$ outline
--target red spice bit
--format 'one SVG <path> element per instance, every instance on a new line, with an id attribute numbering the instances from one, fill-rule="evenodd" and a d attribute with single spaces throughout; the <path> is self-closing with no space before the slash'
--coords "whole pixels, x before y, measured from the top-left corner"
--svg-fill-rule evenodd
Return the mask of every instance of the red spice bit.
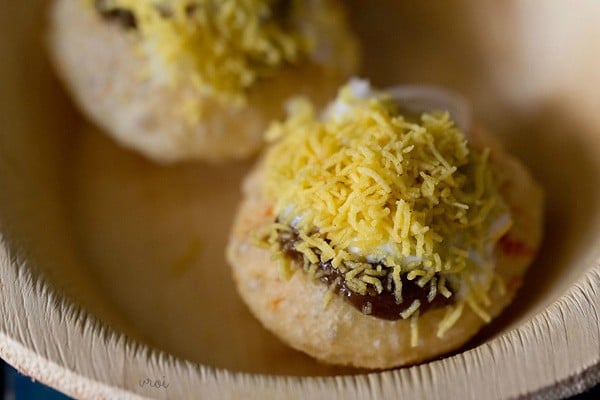
<path id="1" fill-rule="evenodd" d="M 524 242 L 520 240 L 512 238 L 507 234 L 500 239 L 498 243 L 502 251 L 505 255 L 517 257 L 523 256 L 529 256 L 533 254 L 533 249 Z"/>
<path id="2" fill-rule="evenodd" d="M 276 310 L 278 309 L 281 303 L 284 299 L 282 297 L 278 297 L 271 301 L 271 307 Z"/>
<path id="3" fill-rule="evenodd" d="M 508 282 L 508 288 L 507 288 L 509 292 L 515 291 L 517 289 L 522 285 L 522 279 L 520 276 L 516 275 L 513 275 Z"/>

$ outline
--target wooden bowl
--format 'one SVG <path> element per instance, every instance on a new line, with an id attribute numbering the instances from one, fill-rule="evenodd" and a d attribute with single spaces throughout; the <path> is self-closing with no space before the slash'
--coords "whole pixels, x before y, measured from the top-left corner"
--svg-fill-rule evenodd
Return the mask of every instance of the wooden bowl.
<path id="1" fill-rule="evenodd" d="M 519 1 L 376 2 L 348 1 L 353 21 L 366 49 L 363 74 L 379 86 L 419 82 L 444 85 L 464 93 L 473 103 L 477 117 L 529 166 L 544 187 L 548 198 L 544 245 L 514 305 L 457 353 L 419 366 L 371 373 L 322 365 L 286 347 L 257 324 L 236 295 L 222 251 L 238 195 L 238 185 L 250 162 L 217 166 L 194 164 L 160 167 L 118 146 L 83 120 L 70 103 L 52 73 L 43 44 L 45 1 L 23 2 L 3 2 L 0 15 L 1 82 L 0 107 L 0 356 L 25 374 L 79 398 L 270 398 L 278 396 L 289 398 L 509 398 L 532 395 L 551 399 L 576 393 L 600 381 L 600 112 L 600 3 L 591 0 L 574 3 Z"/>

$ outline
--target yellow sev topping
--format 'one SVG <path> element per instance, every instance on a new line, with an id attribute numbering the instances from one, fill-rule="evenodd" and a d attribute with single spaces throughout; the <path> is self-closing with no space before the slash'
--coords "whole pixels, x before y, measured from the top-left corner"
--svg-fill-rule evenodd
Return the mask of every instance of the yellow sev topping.
<path id="1" fill-rule="evenodd" d="M 312 44 L 301 35 L 286 15 L 294 13 L 300 1 L 253 0 L 101 0 L 100 5 L 103 11 L 126 10 L 133 14 L 139 34 L 142 38 L 141 49 L 150 59 L 149 70 L 156 69 L 170 81 L 191 86 L 205 95 L 212 96 L 220 100 L 241 103 L 244 99 L 243 92 L 260 79 L 268 76 L 284 64 L 296 62 L 308 53 Z"/>
<path id="2" fill-rule="evenodd" d="M 412 118 L 401 115 L 390 98 L 381 93 L 358 94 L 354 83 L 341 89 L 337 99 L 319 119 L 311 103 L 300 99 L 290 105 L 289 116 L 285 122 L 275 123 L 267 133 L 267 139 L 274 143 L 265 159 L 266 175 L 265 196 L 273 202 L 277 222 L 272 225 L 268 241 L 277 259 L 282 259 L 278 237 L 286 230 L 294 229 L 300 239 L 294 249 L 303 255 L 308 266 L 320 263 L 329 263 L 342 273 L 349 289 L 361 295 L 367 294 L 369 288 L 381 294 L 389 275 L 393 284 L 397 303 L 402 303 L 402 279 L 415 280 L 422 289 L 429 282 L 429 301 L 436 296 L 450 297 L 449 285 L 457 293 L 456 306 L 450 310 L 440 327 L 440 336 L 458 319 L 465 303 L 484 319 L 488 319 L 485 309 L 489 302 L 487 295 L 493 278 L 493 245 L 510 226 L 507 208 L 498 192 L 496 179 L 488 163 L 489 149 L 479 150 L 470 146 L 465 136 L 446 112 L 431 112 Z M 418 314 L 418 299 L 400 315 L 406 319 Z M 503 221 L 501 228 L 491 226 L 494 221 Z M 290 263 L 281 263 L 287 269 Z"/>

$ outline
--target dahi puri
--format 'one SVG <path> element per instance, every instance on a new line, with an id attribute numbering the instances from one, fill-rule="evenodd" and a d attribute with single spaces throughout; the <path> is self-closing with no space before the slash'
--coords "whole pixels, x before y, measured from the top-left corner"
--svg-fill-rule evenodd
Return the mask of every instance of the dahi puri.
<path id="1" fill-rule="evenodd" d="M 263 325 L 293 347 L 327 363 L 379 369 L 415 363 L 441 355 L 463 344 L 511 302 L 540 243 L 542 219 L 542 192 L 525 168 L 480 130 L 460 131 L 446 111 L 402 115 L 397 101 L 381 92 L 373 91 L 365 81 L 353 81 L 339 92 L 337 99 L 319 116 L 308 101 L 300 100 L 290 105 L 288 120 L 273 125 L 266 134 L 272 145 L 245 182 L 243 199 L 231 233 L 228 256 L 240 295 Z"/>
<path id="2" fill-rule="evenodd" d="M 190 159 L 215 161 L 249 156 L 260 148 L 268 121 L 284 116 L 282 104 L 290 95 L 304 94 L 320 105 L 334 94 L 338 86 L 356 70 L 358 57 L 356 43 L 348 27 L 341 5 L 335 0 L 54 0 L 48 40 L 52 58 L 62 79 L 67 85 L 81 109 L 122 144 L 136 150 L 157 161 L 168 162 Z"/>

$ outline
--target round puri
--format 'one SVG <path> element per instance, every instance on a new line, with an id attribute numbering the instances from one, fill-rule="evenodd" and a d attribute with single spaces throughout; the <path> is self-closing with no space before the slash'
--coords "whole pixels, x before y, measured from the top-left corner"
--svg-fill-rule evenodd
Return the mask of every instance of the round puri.
<path id="1" fill-rule="evenodd" d="M 287 282 L 279 277 L 278 268 L 268 249 L 257 247 L 252 240 L 252 232 L 263 229 L 274 221 L 272 205 L 261 196 L 265 169 L 259 164 L 245 181 L 243 199 L 232 230 L 228 251 L 228 257 L 239 292 L 255 316 L 270 330 L 291 346 L 327 363 L 378 369 L 417 363 L 441 355 L 462 345 L 480 329 L 485 322 L 466 306 L 460 320 L 441 338 L 436 337 L 438 326 L 448 307 L 428 310 L 418 318 L 419 341 L 417 347 L 411 347 L 411 333 L 410 320 L 387 321 L 363 314 L 337 295 L 325 306 L 323 300 L 328 289 L 326 285 L 309 277 L 303 270 L 298 270 Z M 520 285 L 526 269 L 531 262 L 541 240 L 543 198 L 542 192 L 523 165 L 507 154 L 487 136 L 479 131 L 471 140 L 475 145 L 491 147 L 490 161 L 493 168 L 501 177 L 500 190 L 510 209 L 514 220 L 513 226 L 495 250 L 496 270 L 504 281 L 505 290 L 498 284 L 493 285 L 489 294 L 492 304 L 486 311 L 494 318 L 511 301 Z"/>
<path id="2" fill-rule="evenodd" d="M 340 83 L 346 80 L 356 69 L 357 51 L 354 41 L 345 27 L 335 24 L 322 26 L 324 41 L 312 59 L 319 58 L 319 62 L 310 60 L 298 65 L 284 67 L 272 77 L 256 83 L 247 93 L 247 105 L 238 108 L 223 104 L 209 98 L 199 98 L 199 94 L 185 85 L 173 86 L 153 76 L 143 78 L 141 74 L 147 62 L 137 47 L 139 40 L 134 32 L 128 32 L 116 24 L 102 19 L 93 7 L 82 0 L 56 0 L 52 11 L 48 38 L 51 56 L 61 78 L 65 83 L 78 105 L 94 122 L 107 131 L 122 145 L 135 149 L 150 158 L 160 162 L 170 162 L 191 159 L 214 161 L 247 157 L 257 151 L 262 143 L 262 135 L 269 121 L 283 116 L 283 102 L 292 95 L 307 95 L 320 105 L 334 95 Z M 201 104 L 202 114 L 198 122 L 185 117 L 183 107 L 190 99 Z M 328 0 L 336 7 L 336 0 Z"/>

